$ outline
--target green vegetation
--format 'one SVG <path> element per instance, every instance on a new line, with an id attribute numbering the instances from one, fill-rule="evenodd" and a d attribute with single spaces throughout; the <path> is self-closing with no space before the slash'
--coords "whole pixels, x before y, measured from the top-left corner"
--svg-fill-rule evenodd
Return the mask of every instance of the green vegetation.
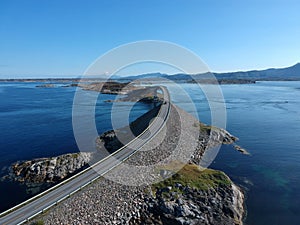
<path id="1" fill-rule="evenodd" d="M 212 128 L 212 126 L 207 125 L 203 123 L 200 123 L 200 130 L 201 132 L 205 132 L 205 133 L 209 134 Z"/>
<path id="2" fill-rule="evenodd" d="M 73 156 L 71 157 L 75 159 L 79 157 L 79 153 L 74 153 L 70 156 Z"/>
<path id="3" fill-rule="evenodd" d="M 44 221 L 40 220 L 33 222 L 32 225 L 44 225 Z"/>
<path id="4" fill-rule="evenodd" d="M 188 186 L 192 188 L 203 190 L 207 190 L 211 188 L 216 188 L 220 186 L 226 186 L 231 185 L 231 181 L 223 172 L 215 170 L 209 169 L 202 169 L 198 166 L 194 164 L 188 164 L 184 166 L 175 174 L 171 177 L 163 181 L 152 186 L 153 189 L 158 188 L 162 188 L 170 186 L 172 187 L 172 190 L 180 192 L 182 191 L 176 189 L 175 184 L 178 183 L 184 186 Z M 177 171 L 174 169 L 179 168 L 180 163 L 176 162 L 168 166 L 164 167 L 164 170 L 173 171 Z"/>

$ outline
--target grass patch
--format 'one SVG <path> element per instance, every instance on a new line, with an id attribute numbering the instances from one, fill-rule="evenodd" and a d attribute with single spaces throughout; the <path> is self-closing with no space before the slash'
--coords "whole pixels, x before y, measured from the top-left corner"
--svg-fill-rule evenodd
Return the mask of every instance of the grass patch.
<path id="1" fill-rule="evenodd" d="M 33 222 L 32 225 L 44 225 L 44 221 L 40 220 Z"/>
<path id="2" fill-rule="evenodd" d="M 175 188 L 175 184 L 178 183 L 184 186 L 188 186 L 192 188 L 203 190 L 207 190 L 211 188 L 216 188 L 220 186 L 227 186 L 231 185 L 231 181 L 223 172 L 215 170 L 209 169 L 202 169 L 198 166 L 194 164 L 186 164 L 175 174 L 171 177 L 163 181 L 156 184 L 153 184 L 152 188 L 154 189 L 159 188 L 163 188 L 169 186 L 171 186 L 173 190 L 178 190 Z M 176 171 L 176 168 L 180 165 L 179 161 L 171 164 L 164 167 L 163 170 Z"/>
<path id="3" fill-rule="evenodd" d="M 205 132 L 205 133 L 209 134 L 212 128 L 213 127 L 202 123 L 200 123 L 200 130 L 201 132 Z"/>

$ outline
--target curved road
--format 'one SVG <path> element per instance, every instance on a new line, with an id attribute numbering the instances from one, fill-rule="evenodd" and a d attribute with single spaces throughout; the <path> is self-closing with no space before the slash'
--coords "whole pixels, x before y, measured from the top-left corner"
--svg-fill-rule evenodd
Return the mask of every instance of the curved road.
<path id="1" fill-rule="evenodd" d="M 27 204 L 22 203 L 16 207 L 6 211 L 0 219 L 0 224 L 2 225 L 21 224 L 29 220 L 73 194 L 97 179 L 120 164 L 127 159 L 142 147 L 146 143 L 154 137 L 160 130 L 164 126 L 169 114 L 170 106 L 170 98 L 168 90 L 164 87 L 160 87 L 163 92 L 165 103 L 161 105 L 161 108 L 157 116 L 161 119 L 155 119 L 146 130 L 133 140 L 109 156 L 101 160 L 85 170 L 37 196 L 32 198 Z"/>

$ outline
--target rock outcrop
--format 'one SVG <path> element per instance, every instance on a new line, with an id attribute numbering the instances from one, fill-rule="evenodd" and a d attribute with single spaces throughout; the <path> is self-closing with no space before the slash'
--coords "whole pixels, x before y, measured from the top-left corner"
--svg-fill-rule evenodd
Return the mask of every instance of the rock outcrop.
<path id="1" fill-rule="evenodd" d="M 147 103 L 157 103 L 161 101 L 161 97 L 162 97 L 160 93 L 156 93 L 159 88 L 160 87 L 149 87 L 137 86 L 131 83 L 122 83 L 110 81 L 111 82 L 96 82 L 84 84 L 78 84 L 78 86 L 85 90 L 96 91 L 101 93 L 104 94 L 123 95 L 123 96 L 114 100 L 107 100 L 107 102 L 126 102 L 124 101 L 131 102 L 138 102 L 136 101 Z"/>
<path id="2" fill-rule="evenodd" d="M 61 155 L 56 157 L 36 159 L 23 162 L 18 162 L 12 165 L 11 170 L 12 168 L 12 177 L 16 180 L 22 182 L 31 183 L 35 183 L 54 182 L 59 181 L 73 174 L 79 170 L 84 168 L 88 163 L 92 157 L 92 153 L 85 152 L 87 153 L 81 152 L 83 153 L 76 153 Z"/>
<path id="3" fill-rule="evenodd" d="M 122 83 L 116 82 L 110 81 L 112 82 L 94 82 L 85 84 L 83 83 L 79 83 L 81 84 L 77 85 L 85 90 L 88 90 L 100 92 L 104 94 L 126 94 L 131 90 L 135 89 L 136 88 L 132 85 L 128 83 Z"/>
<path id="4" fill-rule="evenodd" d="M 234 136 L 227 131 L 221 128 L 216 127 L 207 125 L 201 122 L 197 122 L 193 125 L 199 127 L 200 130 L 197 149 L 191 157 L 191 158 L 190 162 L 194 163 L 198 165 L 200 164 L 203 157 L 203 156 L 207 150 L 220 145 L 224 144 L 228 145 L 233 144 L 238 147 L 238 145 L 234 143 L 238 140 L 238 138 Z"/>
<path id="5" fill-rule="evenodd" d="M 197 165 L 189 164 L 172 177 L 158 184 L 152 185 L 154 190 L 149 198 L 145 198 L 146 210 L 142 210 L 140 218 L 136 220 L 131 224 L 159 224 L 174 225 L 191 224 L 204 225 L 208 224 L 225 225 L 239 225 L 243 224 L 244 207 L 243 209 L 244 196 L 240 189 L 222 172 L 208 169 L 202 171 Z"/>

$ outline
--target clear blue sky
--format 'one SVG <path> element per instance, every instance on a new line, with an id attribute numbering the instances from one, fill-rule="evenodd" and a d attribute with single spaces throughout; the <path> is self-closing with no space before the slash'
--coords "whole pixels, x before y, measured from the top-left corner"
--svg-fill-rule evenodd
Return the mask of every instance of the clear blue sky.
<path id="1" fill-rule="evenodd" d="M 128 0 L 85 0 L 80 1 L 72 0 L 68 1 L 60 0 L 0 0 L 0 78 L 52 76 L 61 76 L 82 74 L 90 63 L 110 49 L 129 42 L 144 40 L 161 40 L 173 42 L 183 46 L 193 51 L 200 56 L 212 71 L 229 71 L 258 69 L 272 67 L 285 67 L 300 62 L 300 0 L 254 0 L 250 1 L 232 0 L 223 1 L 215 0 L 153 0 L 149 1 L 139 0 L 134 1 Z"/>

